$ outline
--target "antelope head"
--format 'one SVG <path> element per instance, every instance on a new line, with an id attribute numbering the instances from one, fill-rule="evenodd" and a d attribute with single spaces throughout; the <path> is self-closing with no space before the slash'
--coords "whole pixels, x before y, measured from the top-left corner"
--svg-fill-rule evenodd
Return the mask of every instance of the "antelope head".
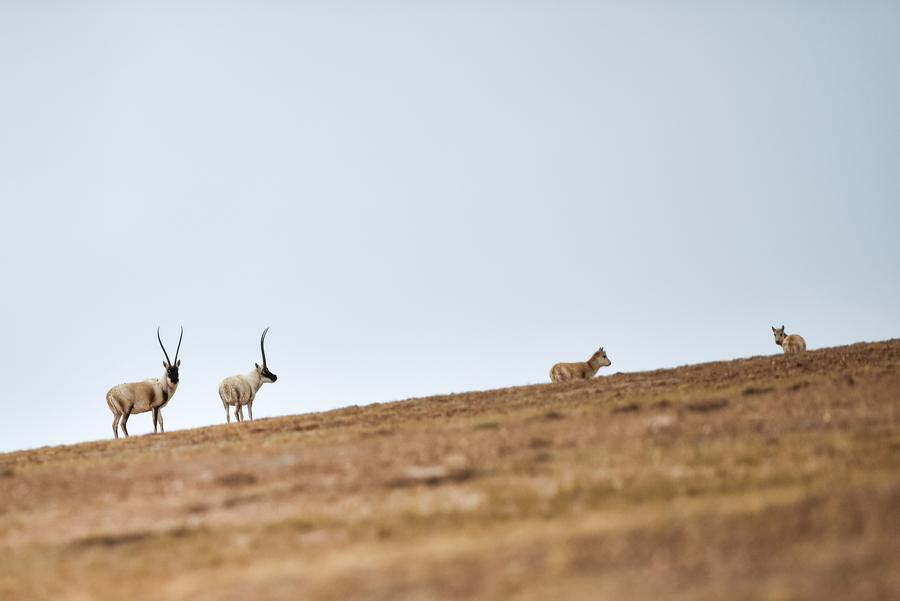
<path id="1" fill-rule="evenodd" d="M 775 341 L 777 345 L 781 346 L 783 341 L 786 337 L 785 332 L 785 328 L 783 324 L 780 328 L 775 328 L 773 325 L 772 330 L 774 335 Z"/>
<path id="2" fill-rule="evenodd" d="M 601 367 L 606 366 L 610 366 L 611 362 L 602 346 L 596 351 L 592 357 L 592 359 L 597 359 L 598 363 Z"/>
<path id="3" fill-rule="evenodd" d="M 178 356 L 183 335 L 183 326 L 181 329 L 181 333 L 179 339 L 175 357 L 175 363 L 171 362 L 164 346 L 161 340 L 159 326 L 157 333 L 159 342 L 165 356 L 165 361 L 162 363 L 166 371 L 166 377 L 168 386 L 173 387 L 177 386 L 179 379 L 179 372 L 180 362 Z"/>
<path id="4" fill-rule="evenodd" d="M 256 369 L 260 376 L 263 383 L 272 383 L 277 380 L 277 376 L 268 369 L 267 364 L 264 346 L 264 340 L 269 329 L 267 326 L 262 335 L 261 340 L 262 366 L 255 364 Z"/>

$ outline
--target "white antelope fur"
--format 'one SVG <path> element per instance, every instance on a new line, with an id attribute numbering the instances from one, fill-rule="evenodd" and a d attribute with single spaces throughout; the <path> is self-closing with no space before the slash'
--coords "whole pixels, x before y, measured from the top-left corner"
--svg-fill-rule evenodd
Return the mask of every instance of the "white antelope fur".
<path id="1" fill-rule="evenodd" d="M 169 366 L 167 362 L 163 362 L 165 370 L 161 378 L 148 379 L 138 382 L 119 384 L 108 391 L 106 397 L 107 403 L 114 416 L 112 427 L 116 438 L 120 437 L 117 430 L 120 425 L 125 437 L 129 436 L 127 429 L 127 422 L 130 414 L 153 411 L 154 432 L 156 432 L 158 423 L 160 431 L 164 432 L 163 420 L 161 410 L 168 404 L 175 392 L 178 384 L 169 378 Z M 177 360 L 176 367 L 180 366 L 181 360 Z"/>
<path id="2" fill-rule="evenodd" d="M 235 421 L 243 421 L 242 406 L 247 405 L 249 414 L 249 419 L 253 421 L 252 410 L 252 405 L 256 395 L 263 383 L 271 383 L 272 380 L 263 376 L 261 366 L 256 365 L 254 369 L 245 374 L 227 377 L 219 385 L 218 392 L 224 406 L 228 423 L 230 423 L 230 415 L 229 406 L 235 407 Z"/>
<path id="3" fill-rule="evenodd" d="M 174 395 L 179 381 L 179 369 L 181 362 L 178 356 L 183 335 L 183 327 L 180 335 L 173 366 L 162 342 L 158 328 L 157 337 L 165 358 L 163 362 L 164 372 L 161 378 L 122 384 L 113 387 L 106 394 L 107 403 L 114 416 L 112 426 L 115 437 L 119 438 L 118 429 L 120 425 L 124 435 L 128 438 L 127 421 L 132 413 L 143 413 L 151 410 L 155 434 L 158 424 L 160 432 L 164 432 L 164 427 L 161 409 L 166 406 Z"/>
<path id="4" fill-rule="evenodd" d="M 776 344 L 782 347 L 784 354 L 798 353 L 806 352 L 806 343 L 804 338 L 797 334 L 785 334 L 785 328 L 783 324 L 780 328 L 771 327 L 773 332 Z"/>
<path id="5" fill-rule="evenodd" d="M 243 406 L 247 405 L 250 420 L 253 421 L 252 410 L 252 405 L 256 395 L 262 384 L 276 382 L 277 376 L 268 369 L 264 345 L 265 338 L 269 328 L 267 327 L 261 336 L 260 345 L 263 362 L 261 366 L 255 363 L 255 368 L 248 373 L 224 378 L 219 386 L 218 392 L 226 412 L 226 419 L 230 424 L 230 415 L 229 406 L 235 407 L 235 419 L 239 422 L 243 421 Z"/>

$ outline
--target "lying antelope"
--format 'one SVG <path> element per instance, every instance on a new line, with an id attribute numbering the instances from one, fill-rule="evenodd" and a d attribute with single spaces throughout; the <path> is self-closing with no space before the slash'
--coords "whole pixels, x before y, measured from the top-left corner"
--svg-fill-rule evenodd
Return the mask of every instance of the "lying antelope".
<path id="1" fill-rule="evenodd" d="M 171 362 L 159 335 L 159 327 L 157 332 L 159 343 L 165 356 L 163 377 L 156 379 L 149 379 L 139 382 L 120 384 L 109 390 L 106 396 L 107 403 L 114 416 L 112 427 L 116 438 L 118 438 L 118 428 L 121 418 L 121 428 L 125 436 L 129 436 L 126 425 L 129 417 L 132 413 L 152 412 L 153 424 L 156 433 L 158 424 L 160 432 L 164 432 L 163 421 L 161 410 L 170 401 L 176 390 L 179 380 L 179 372 L 180 362 L 178 358 L 183 332 L 182 326 L 174 363 Z"/>
<path id="2" fill-rule="evenodd" d="M 776 344 L 782 347 L 784 354 L 795 353 L 806 352 L 806 342 L 802 336 L 795 334 L 786 335 L 784 324 L 779 328 L 772 327 Z"/>
<path id="3" fill-rule="evenodd" d="M 601 346 L 590 358 L 587 362 L 558 363 L 553 366 L 550 371 L 550 375 L 552 382 L 563 382 L 567 381 L 592 378 L 601 367 L 606 366 L 610 366 L 611 362 L 603 348 Z"/>
<path id="4" fill-rule="evenodd" d="M 264 347 L 264 340 L 269 329 L 267 326 L 262 335 L 261 340 L 262 366 L 255 364 L 255 369 L 245 374 L 225 378 L 220 384 L 218 391 L 226 412 L 226 419 L 230 424 L 230 417 L 229 406 L 235 406 L 235 417 L 238 422 L 243 421 L 243 414 L 242 409 L 243 405 L 247 405 L 250 419 L 252 422 L 252 405 L 259 388 L 265 383 L 274 383 L 278 377 L 268 369 Z"/>

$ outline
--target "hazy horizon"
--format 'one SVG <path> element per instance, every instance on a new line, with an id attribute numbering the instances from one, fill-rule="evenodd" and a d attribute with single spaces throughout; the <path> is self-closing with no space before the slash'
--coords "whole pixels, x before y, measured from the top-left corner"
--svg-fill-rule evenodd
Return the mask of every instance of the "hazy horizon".
<path id="1" fill-rule="evenodd" d="M 546 382 L 553 362 L 584 360 L 602 344 L 613 362 L 601 375 L 776 353 L 770 325 L 804 335 L 810 349 L 900 336 L 896 302 L 900 288 L 900 73 L 900 4 L 659 2 L 599 3 L 386 4 L 174 3 L 0 3 L 0 186 L 7 334 L 1 357 L 8 406 L 0 433 L 0 451 L 112 437 L 105 392 L 114 384 L 161 376 L 163 356 L 155 338 L 158 325 L 171 356 L 183 324 L 181 384 L 164 412 L 167 431 L 226 422 L 216 386 L 223 377 L 248 371 L 259 359 L 259 335 L 268 325 L 267 357 L 279 380 L 262 388 L 253 406 L 256 419 L 411 397 Z M 132 435 L 153 431 L 149 413 L 129 420 Z"/>

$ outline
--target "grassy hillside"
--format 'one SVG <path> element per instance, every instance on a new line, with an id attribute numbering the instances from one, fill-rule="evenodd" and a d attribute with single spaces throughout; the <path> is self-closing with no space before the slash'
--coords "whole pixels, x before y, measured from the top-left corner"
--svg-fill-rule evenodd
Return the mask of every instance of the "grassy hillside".
<path id="1" fill-rule="evenodd" d="M 812 351 L 801 357 L 771 356 L 604 377 L 585 383 L 532 386 L 434 397 L 327 412 L 0 455 L 0 599 L 108 600 L 426 599 L 615 599 L 900 599 L 900 340 Z"/>

